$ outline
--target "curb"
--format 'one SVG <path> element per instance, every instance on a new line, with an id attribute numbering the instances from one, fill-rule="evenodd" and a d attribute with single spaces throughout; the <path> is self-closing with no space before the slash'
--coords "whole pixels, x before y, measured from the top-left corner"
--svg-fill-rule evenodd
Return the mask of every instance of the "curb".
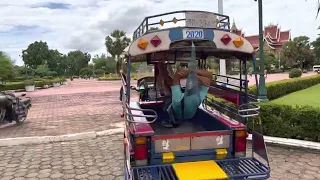
<path id="1" fill-rule="evenodd" d="M 0 147 L 8 146 L 25 145 L 38 144 L 51 143 L 69 141 L 71 141 L 93 139 L 104 136 L 116 134 L 123 133 L 124 129 L 125 128 L 114 128 L 116 129 L 111 129 L 102 131 L 94 132 L 96 131 L 89 132 L 70 134 L 55 136 L 42 136 L 26 137 L 10 138 L 0 139 Z M 264 136 L 265 141 L 267 144 L 271 144 L 285 146 L 289 147 L 304 148 L 309 149 L 320 150 L 320 143 L 316 142 L 307 141 L 291 139 L 274 137 L 266 136 Z M 252 136 L 250 133 L 247 139 L 247 140 L 252 141 Z"/>
<path id="2" fill-rule="evenodd" d="M 27 145 L 36 144 L 51 143 L 69 141 L 83 140 L 90 139 L 94 139 L 98 137 L 109 135 L 116 134 L 123 132 L 124 128 L 114 128 L 116 129 L 112 129 L 96 132 L 94 131 L 90 132 L 80 133 L 70 134 L 55 136 L 42 136 L 26 137 L 10 138 L 0 139 L 0 147 L 6 146 Z"/>
<path id="3" fill-rule="evenodd" d="M 270 144 L 285 146 L 289 147 L 302 148 L 317 150 L 320 150 L 320 143 L 318 142 L 314 142 L 302 140 L 291 139 L 285 138 L 274 137 L 268 136 L 264 136 L 265 143 Z M 249 134 L 247 140 L 252 141 L 252 134 Z"/>

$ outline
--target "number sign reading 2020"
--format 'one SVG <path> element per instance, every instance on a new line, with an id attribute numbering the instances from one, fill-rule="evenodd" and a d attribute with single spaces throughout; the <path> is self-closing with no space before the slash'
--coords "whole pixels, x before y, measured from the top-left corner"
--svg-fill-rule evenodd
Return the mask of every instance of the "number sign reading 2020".
<path id="1" fill-rule="evenodd" d="M 186 39 L 203 39 L 204 37 L 204 33 L 202 29 L 187 29 L 183 30 L 183 38 Z"/>
<path id="2" fill-rule="evenodd" d="M 216 15 L 212 13 L 198 12 L 187 12 L 185 13 L 186 23 L 186 27 L 194 27 L 211 28 L 215 28 L 217 27 L 216 20 L 217 19 Z"/>

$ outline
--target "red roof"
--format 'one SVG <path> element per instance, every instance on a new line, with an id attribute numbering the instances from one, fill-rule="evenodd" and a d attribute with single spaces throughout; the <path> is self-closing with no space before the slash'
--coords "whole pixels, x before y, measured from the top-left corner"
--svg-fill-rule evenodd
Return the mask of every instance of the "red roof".
<path id="1" fill-rule="evenodd" d="M 276 49 L 281 48 L 283 44 L 291 39 L 291 34 L 290 30 L 286 31 L 281 31 L 280 27 L 277 26 L 279 25 L 272 25 L 265 27 L 263 34 L 264 36 L 264 42 L 265 40 L 271 49 Z M 255 35 L 253 36 L 245 36 L 245 37 L 253 46 L 256 50 L 259 49 L 259 35 Z M 244 35 L 241 30 L 235 29 L 234 28 L 230 31 L 238 35 L 244 36 Z"/>

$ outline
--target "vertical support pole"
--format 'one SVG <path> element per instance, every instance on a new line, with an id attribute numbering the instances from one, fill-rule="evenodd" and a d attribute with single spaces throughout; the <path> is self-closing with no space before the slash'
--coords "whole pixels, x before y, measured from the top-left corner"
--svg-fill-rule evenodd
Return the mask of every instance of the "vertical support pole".
<path id="1" fill-rule="evenodd" d="M 249 102 L 248 99 L 248 82 L 247 84 L 248 80 L 248 76 L 247 78 L 248 73 L 247 68 L 247 63 L 248 59 L 244 59 L 246 60 L 243 60 L 243 67 L 244 65 L 243 69 L 244 67 L 243 73 L 245 77 L 244 81 L 245 95 L 246 95 L 245 102 L 243 103 L 247 103 Z"/>
<path id="2" fill-rule="evenodd" d="M 268 101 L 267 96 L 267 92 L 265 84 L 264 71 L 264 53 L 263 44 L 264 46 L 263 37 L 263 21 L 262 0 L 258 0 L 259 21 L 259 49 L 260 67 L 260 71 L 259 86 L 259 90 L 258 101 Z"/>
<path id="3" fill-rule="evenodd" d="M 240 85 L 239 83 L 240 88 L 240 92 L 242 92 L 243 87 L 242 84 L 243 86 L 242 79 L 242 71 L 243 73 L 242 68 L 242 61 L 240 58 L 239 63 L 239 67 L 240 75 L 239 80 L 240 78 Z"/>
<path id="4" fill-rule="evenodd" d="M 127 69 L 127 88 L 126 86 L 127 90 L 127 94 L 126 92 L 127 99 L 127 103 L 130 104 L 130 94 L 131 78 L 131 56 L 128 57 L 127 67 L 128 71 Z"/>
<path id="5" fill-rule="evenodd" d="M 259 88 L 258 79 L 256 65 L 256 59 L 254 55 L 253 60 L 253 64 L 254 72 L 256 87 L 256 96 L 258 96 L 259 92 Z"/>
<path id="6" fill-rule="evenodd" d="M 220 64 L 219 62 L 220 66 L 220 75 L 226 75 L 226 60 L 224 59 L 220 59 Z M 218 0 L 218 12 L 219 14 L 223 14 L 223 0 Z"/>

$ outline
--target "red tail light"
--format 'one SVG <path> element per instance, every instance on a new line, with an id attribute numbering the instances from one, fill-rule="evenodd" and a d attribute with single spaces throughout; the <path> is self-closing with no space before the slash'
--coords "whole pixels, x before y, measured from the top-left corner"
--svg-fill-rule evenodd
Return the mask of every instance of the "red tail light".
<path id="1" fill-rule="evenodd" d="M 247 132 L 244 130 L 237 130 L 239 131 L 235 131 L 235 142 L 234 147 L 235 157 L 244 157 L 246 154 L 246 144 Z"/>
<path id="2" fill-rule="evenodd" d="M 235 152 L 239 152 L 246 151 L 246 137 L 236 137 L 235 142 Z"/>
<path id="3" fill-rule="evenodd" d="M 148 158 L 148 153 L 147 146 L 146 144 L 144 145 L 137 145 L 135 148 L 135 159 L 138 160 L 144 160 Z"/>

